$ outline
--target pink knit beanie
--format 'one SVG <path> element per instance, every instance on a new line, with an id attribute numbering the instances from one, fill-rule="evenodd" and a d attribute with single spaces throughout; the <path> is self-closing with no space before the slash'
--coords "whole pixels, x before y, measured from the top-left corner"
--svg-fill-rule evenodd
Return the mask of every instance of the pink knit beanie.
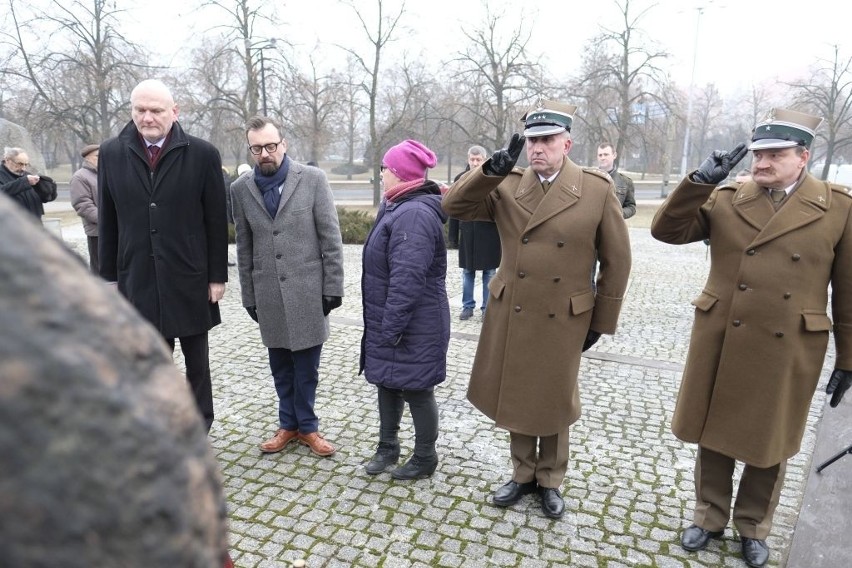
<path id="1" fill-rule="evenodd" d="M 416 140 L 408 139 L 390 148 L 383 157 L 382 165 L 390 170 L 402 183 L 426 177 L 427 168 L 433 168 L 437 163 L 436 155 L 428 148 Z"/>

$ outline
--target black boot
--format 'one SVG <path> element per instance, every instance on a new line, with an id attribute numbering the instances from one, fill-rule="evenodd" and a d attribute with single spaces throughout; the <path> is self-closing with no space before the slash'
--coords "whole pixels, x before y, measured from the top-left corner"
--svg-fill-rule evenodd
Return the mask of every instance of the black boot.
<path id="1" fill-rule="evenodd" d="M 438 464 L 438 460 L 437 456 L 425 457 L 414 455 L 402 466 L 392 471 L 391 475 L 394 479 L 403 480 L 421 479 L 426 478 L 432 475 L 436 469 Z"/>
<path id="2" fill-rule="evenodd" d="M 381 442 L 378 446 L 376 451 L 371 461 L 366 464 L 365 469 L 368 474 L 372 475 L 376 475 L 385 471 L 390 467 L 396 464 L 399 460 L 400 452 L 400 448 L 398 443 L 396 444 Z"/>

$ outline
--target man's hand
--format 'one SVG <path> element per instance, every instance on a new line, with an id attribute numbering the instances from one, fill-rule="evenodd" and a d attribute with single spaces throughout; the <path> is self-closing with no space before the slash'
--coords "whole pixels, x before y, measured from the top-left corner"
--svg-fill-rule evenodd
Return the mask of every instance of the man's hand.
<path id="1" fill-rule="evenodd" d="M 741 143 L 732 150 L 728 152 L 716 150 L 710 155 L 692 175 L 692 180 L 698 183 L 716 185 L 727 177 L 732 169 L 741 161 L 748 151 L 745 144 Z"/>
<path id="2" fill-rule="evenodd" d="M 826 394 L 833 394 L 829 404 L 832 408 L 837 407 L 846 392 L 852 384 L 852 371 L 838 369 L 834 369 L 826 388 Z"/>
<path id="3" fill-rule="evenodd" d="M 258 322 L 257 310 L 256 306 L 246 306 L 245 308 L 249 316 L 256 322 Z"/>
<path id="4" fill-rule="evenodd" d="M 598 341 L 602 334 L 591 329 L 589 329 L 585 340 L 583 346 L 582 351 L 585 352 L 590 348 Z"/>
<path id="5" fill-rule="evenodd" d="M 339 308 L 342 304 L 342 298 L 337 296 L 329 296 L 323 295 L 322 298 L 323 311 L 323 315 L 326 316 L 334 309 Z"/>
<path id="6" fill-rule="evenodd" d="M 491 156 L 490 160 L 483 164 L 483 170 L 486 175 L 497 176 L 505 176 L 509 174 L 517 161 L 525 142 L 525 138 L 521 134 L 515 133 L 512 137 L 507 148 L 498 150 Z"/>
<path id="7" fill-rule="evenodd" d="M 209 283 L 208 288 L 208 301 L 211 303 L 218 303 L 223 297 L 225 289 L 225 283 Z"/>
<path id="8" fill-rule="evenodd" d="M 30 186 L 34 186 L 37 185 L 41 178 L 37 175 L 28 174 L 26 177 Z"/>

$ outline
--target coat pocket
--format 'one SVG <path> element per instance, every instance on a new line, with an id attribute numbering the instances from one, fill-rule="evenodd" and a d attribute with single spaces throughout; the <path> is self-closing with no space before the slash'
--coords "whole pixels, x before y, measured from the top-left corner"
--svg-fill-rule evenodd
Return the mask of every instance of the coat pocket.
<path id="1" fill-rule="evenodd" d="M 805 330 L 813 332 L 824 331 L 830 331 L 832 327 L 832 322 L 825 312 L 817 311 L 818 310 L 811 311 L 805 310 L 802 314 Z"/>
<path id="2" fill-rule="evenodd" d="M 714 296 L 706 292 L 702 292 L 698 297 L 692 300 L 691 304 L 696 307 L 699 311 L 707 312 L 717 303 L 718 299 Z"/>
<path id="3" fill-rule="evenodd" d="M 499 299 L 502 295 L 503 291 L 505 287 L 505 282 L 498 276 L 500 275 L 495 275 L 490 281 L 488 285 L 489 292 L 492 297 Z"/>
<path id="4" fill-rule="evenodd" d="M 595 294 L 591 291 L 570 297 L 571 313 L 575 316 L 584 313 L 594 308 L 595 302 Z"/>

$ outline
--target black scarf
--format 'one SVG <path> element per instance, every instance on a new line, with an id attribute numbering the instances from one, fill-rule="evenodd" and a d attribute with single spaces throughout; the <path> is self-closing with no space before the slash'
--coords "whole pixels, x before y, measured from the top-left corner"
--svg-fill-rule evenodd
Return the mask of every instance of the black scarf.
<path id="1" fill-rule="evenodd" d="M 281 194 L 278 190 L 286 180 L 290 163 L 289 158 L 285 155 L 281 165 L 277 171 L 270 176 L 265 175 L 261 172 L 259 164 L 254 167 L 254 179 L 257 186 L 261 192 L 266 208 L 272 218 L 276 216 L 277 211 L 280 201 Z"/>

